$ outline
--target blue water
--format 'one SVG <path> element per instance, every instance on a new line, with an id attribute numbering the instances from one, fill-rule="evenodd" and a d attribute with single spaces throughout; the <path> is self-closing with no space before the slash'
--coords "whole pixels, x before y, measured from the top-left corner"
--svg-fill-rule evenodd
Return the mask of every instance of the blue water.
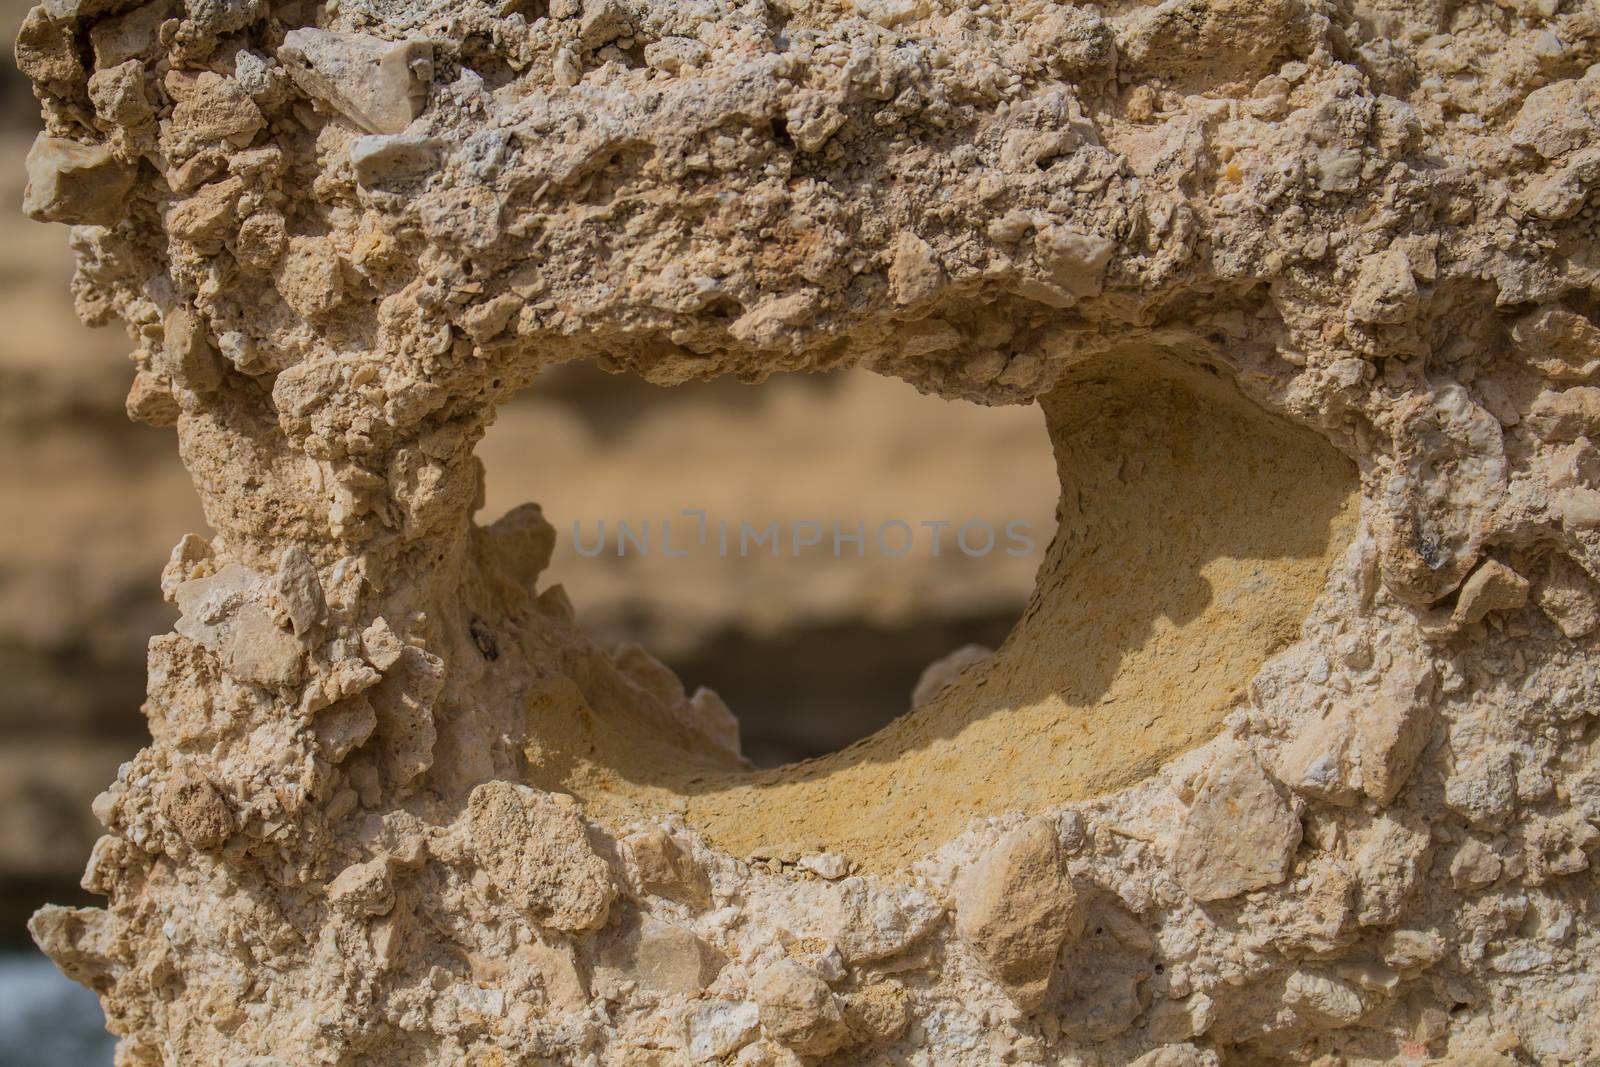
<path id="1" fill-rule="evenodd" d="M 103 1030 L 104 1020 L 95 995 L 64 977 L 49 961 L 39 954 L 8 953 L 0 956 L 0 1067 L 110 1067 L 115 1041 Z"/>

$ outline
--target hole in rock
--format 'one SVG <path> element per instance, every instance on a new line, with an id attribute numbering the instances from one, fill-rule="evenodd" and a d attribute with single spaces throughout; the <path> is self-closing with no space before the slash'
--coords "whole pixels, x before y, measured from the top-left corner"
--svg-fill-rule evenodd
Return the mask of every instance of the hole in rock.
<path id="1" fill-rule="evenodd" d="M 556 556 L 540 583 L 565 586 L 585 633 L 607 651 L 633 641 L 673 669 L 691 693 L 700 685 L 715 691 L 738 718 L 744 755 L 759 767 L 774 767 L 840 750 L 906 712 L 923 670 L 943 659 L 934 677 L 944 677 L 1002 642 L 1024 609 L 1053 529 L 1058 479 L 1042 416 L 1035 407 L 984 407 L 920 394 L 908 384 L 856 369 L 819 375 L 779 375 L 755 387 L 729 379 L 664 388 L 578 363 L 558 367 L 503 409 L 478 451 L 487 468 L 485 520 L 535 499 L 557 530 Z"/>
<path id="2" fill-rule="evenodd" d="M 579 796 L 590 815 L 617 829 L 666 809 L 675 812 L 735 856 L 787 856 L 825 849 L 842 853 L 864 870 L 889 871 L 936 848 L 978 816 L 1039 809 L 1124 788 L 1214 735 L 1266 658 L 1293 642 L 1357 523 L 1359 482 L 1353 465 L 1320 435 L 1269 413 L 1243 395 L 1230 377 L 1171 351 L 1131 347 L 1073 367 L 1039 405 L 1056 464 L 1057 501 L 1055 536 L 1043 552 L 1027 607 L 994 655 L 906 714 L 902 677 L 885 726 L 838 752 L 756 771 L 716 745 L 695 717 L 628 695 L 634 691 L 586 665 L 548 675 L 522 696 L 524 773 L 533 783 Z M 667 438 L 648 435 L 648 410 L 618 399 L 552 433 L 577 440 L 634 438 L 638 465 L 626 472 L 597 471 L 589 490 L 613 480 L 638 487 L 634 515 L 670 482 L 669 506 L 696 487 L 680 474 Z M 841 447 L 840 434 L 868 440 L 878 422 L 867 404 L 857 423 L 801 419 L 810 467 L 788 467 L 767 458 L 759 485 L 775 494 L 786 478 L 808 477 L 839 485 L 859 476 L 864 450 Z M 557 468 L 564 453 L 515 436 L 503 423 L 485 444 L 493 515 L 520 497 L 539 499 L 570 538 L 569 510 L 547 486 L 496 487 L 496 472 L 509 452 Z M 966 442 L 999 413 L 979 411 L 969 427 L 938 420 L 949 460 L 931 508 L 947 509 L 949 485 L 966 491 L 1004 477 L 1004 467 Z M 813 386 L 797 382 L 789 401 L 745 400 L 750 432 L 724 446 L 729 463 L 757 462 L 786 409 Z M 714 590 L 691 581 L 671 593 L 674 606 L 715 616 Z M 799 601 L 769 603 L 750 592 L 739 609 L 793 622 Z M 677 411 L 673 432 L 691 432 L 698 419 Z M 592 628 L 592 608 L 575 592 L 580 624 Z M 573 581 L 573 566 L 559 562 L 550 580 Z M 685 667 L 688 685 L 716 683 Z M 610 511 L 610 498 L 573 507 Z"/>

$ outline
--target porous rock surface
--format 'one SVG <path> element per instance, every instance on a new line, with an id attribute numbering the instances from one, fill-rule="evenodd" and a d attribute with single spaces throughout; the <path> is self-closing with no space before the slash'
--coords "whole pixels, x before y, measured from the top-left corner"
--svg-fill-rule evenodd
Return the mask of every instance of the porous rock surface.
<path id="1" fill-rule="evenodd" d="M 1573 0 L 1448 5 L 1419 0 L 1180 0 L 1106 5 L 652 1 L 235 3 L 50 0 L 25 21 L 17 52 L 43 103 L 46 130 L 28 157 L 30 214 L 76 225 L 81 316 L 125 321 L 136 344 L 132 417 L 173 427 L 215 536 L 181 541 L 161 579 L 183 620 L 149 645 L 149 745 L 95 804 L 105 829 L 84 878 L 105 909 L 44 909 L 32 932 L 65 971 L 101 994 L 124 1064 L 870 1064 L 1595 1063 L 1600 750 L 1594 633 L 1600 622 L 1600 278 L 1591 190 L 1600 180 L 1600 18 Z M 859 364 L 955 399 L 1041 405 L 1062 466 L 1061 526 L 1018 631 L 880 737 L 813 765 L 753 776 L 732 747 L 728 710 L 632 647 L 612 656 L 585 641 L 564 592 L 538 582 L 555 534 L 534 505 L 475 527 L 482 477 L 471 450 L 501 401 L 549 364 L 587 358 L 661 382 Z"/>

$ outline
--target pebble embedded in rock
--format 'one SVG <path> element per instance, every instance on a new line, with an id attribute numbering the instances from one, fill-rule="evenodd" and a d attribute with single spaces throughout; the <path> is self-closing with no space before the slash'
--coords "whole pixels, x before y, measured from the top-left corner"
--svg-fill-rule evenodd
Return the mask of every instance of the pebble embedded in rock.
<path id="1" fill-rule="evenodd" d="M 989 974 L 1003 986 L 1017 1005 L 1030 1010 L 1043 1003 L 1056 957 L 1064 941 L 1080 933 L 1084 916 L 1052 820 L 1035 819 L 1006 834 L 964 878 L 957 895 L 956 930 Z"/>
<path id="2" fill-rule="evenodd" d="M 1201 902 L 1219 901 L 1284 881 L 1301 838 L 1301 823 L 1248 748 L 1234 747 L 1207 768 L 1173 847 L 1172 860 L 1175 874 L 1185 891 Z"/>

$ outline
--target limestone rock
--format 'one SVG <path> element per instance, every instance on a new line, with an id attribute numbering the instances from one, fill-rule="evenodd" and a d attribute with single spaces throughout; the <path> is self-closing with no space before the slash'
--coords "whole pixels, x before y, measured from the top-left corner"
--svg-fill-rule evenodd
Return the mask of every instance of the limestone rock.
<path id="1" fill-rule="evenodd" d="M 597 929 L 604 925 L 617 892 L 608 864 L 590 846 L 587 829 L 572 799 L 556 794 L 545 794 L 509 782 L 487 782 L 472 791 L 466 816 L 469 852 L 496 890 L 513 906 L 551 929 L 569 932 Z"/>
<path id="2" fill-rule="evenodd" d="M 908 231 L 900 235 L 888 273 L 889 285 L 896 303 L 904 305 L 914 304 L 932 297 L 946 284 L 945 274 L 932 248 L 919 236 Z"/>
<path id="3" fill-rule="evenodd" d="M 1503 868 L 1502 862 L 1498 856 L 1475 838 L 1468 838 L 1456 852 L 1450 863 L 1451 879 L 1456 888 L 1466 890 L 1479 889 L 1491 884 L 1499 878 Z"/>
<path id="4" fill-rule="evenodd" d="M 1432 682 L 1430 673 L 1422 672 L 1406 676 L 1407 668 L 1398 668 L 1372 700 L 1357 712 L 1355 718 L 1355 742 L 1360 761 L 1361 787 L 1366 795 L 1380 804 L 1391 803 L 1405 783 L 1432 734 L 1435 721 L 1430 695 Z"/>
<path id="5" fill-rule="evenodd" d="M 709 906 L 712 898 L 709 878 L 706 873 L 668 832 L 657 829 L 632 835 L 624 840 L 634 863 L 641 888 L 648 893 L 654 893 L 693 907 L 702 908 Z"/>
<path id="6" fill-rule="evenodd" d="M 395 43 L 362 34 L 333 32 L 312 28 L 290 30 L 277 53 L 297 85 L 305 92 L 370 134 L 400 134 L 424 107 L 433 74 L 431 43 L 418 40 Z"/>
<path id="7" fill-rule="evenodd" d="M 762 1027 L 772 1038 L 803 1056 L 825 1056 L 839 1048 L 848 1036 L 843 1007 L 824 982 L 813 972 L 793 960 L 785 959 L 766 967 L 751 982 L 751 994 L 758 1005 Z"/>
<path id="8" fill-rule="evenodd" d="M 1083 924 L 1082 906 L 1070 877 L 1054 824 L 1048 819 L 1035 819 L 1006 834 L 967 875 L 957 897 L 956 930 L 990 975 L 1026 1010 L 1042 1004 L 1060 945 L 1080 932 Z"/>
<path id="9" fill-rule="evenodd" d="M 177 631 L 217 654 L 226 669 L 241 680 L 269 686 L 292 686 L 303 676 L 305 647 L 290 631 L 279 626 L 264 596 L 264 585 L 258 576 L 238 564 L 230 564 L 210 577 L 196 578 L 178 585 L 175 595 L 178 608 L 183 613 L 176 626 Z"/>
<path id="10" fill-rule="evenodd" d="M 1172 860 L 1176 876 L 1186 892 L 1199 901 L 1218 901 L 1280 882 L 1286 877 L 1301 836 L 1301 823 L 1248 748 L 1239 747 L 1208 768 L 1173 847 Z"/>
<path id="11" fill-rule="evenodd" d="M 1389 324 L 1405 322 L 1415 315 L 1418 298 L 1418 290 L 1408 257 L 1400 249 L 1390 249 L 1370 256 L 1362 262 L 1349 314 L 1360 322 Z"/>
<path id="12" fill-rule="evenodd" d="M 945 920 L 945 908 L 925 890 L 911 886 L 883 887 L 870 886 L 861 878 L 852 876 L 837 883 L 838 889 L 830 921 L 833 939 L 846 961 L 854 963 L 888 959 L 908 950 Z"/>
<path id="13" fill-rule="evenodd" d="M 843 996 L 845 1021 L 853 1044 L 871 1044 L 892 1041 L 903 1033 L 910 1021 L 910 1012 L 907 994 L 903 986 L 893 982 L 878 982 Z"/>
<path id="14" fill-rule="evenodd" d="M 1511 339 L 1517 350 L 1528 363 L 1549 379 L 1562 381 L 1587 381 L 1600 372 L 1600 329 L 1586 317 L 1558 305 L 1544 305 L 1520 319 L 1511 327 Z"/>
<path id="15" fill-rule="evenodd" d="M 350 144 L 350 158 L 358 182 L 363 185 L 380 187 L 395 182 L 401 182 L 421 177 L 433 171 L 438 165 L 441 146 L 435 139 L 420 135 L 394 134 L 374 134 L 355 138 Z"/>
<path id="16" fill-rule="evenodd" d="M 1132 5 L 684 4 L 653 0 L 352 0 L 309 6 L 245 0 L 54 0 L 23 20 L 17 58 L 42 107 L 26 209 L 74 225 L 77 311 L 131 337 L 130 415 L 171 430 L 209 531 L 180 545 L 161 578 L 182 617 L 146 646 L 148 742 L 92 807 L 104 829 L 84 880 L 107 909 L 45 909 L 31 927 L 42 949 L 104 998 L 126 1064 L 334 1063 L 383 1054 L 423 1067 L 521 1062 L 794 1067 L 805 1056 L 988 1067 L 1001 1061 L 1184 1064 L 1515 1048 L 1528 1062 L 1600 1063 L 1586 964 L 1600 949 L 1591 913 L 1597 802 L 1593 720 L 1600 561 L 1595 196 L 1600 190 L 1600 25 L 1585 4 L 1174 0 Z M 989 661 L 860 745 L 785 769 L 746 766 L 732 710 L 640 648 L 606 655 L 586 633 L 585 604 L 545 578 L 574 504 L 557 493 L 482 527 L 492 479 L 477 447 L 514 393 L 572 361 L 665 384 L 853 368 L 977 407 L 1037 407 L 1059 467 L 1058 523 L 1027 611 Z M 960 420 L 939 453 L 923 454 L 841 393 L 826 420 L 742 403 L 737 460 L 760 465 L 785 418 L 805 459 L 846 465 L 888 439 L 912 478 L 1001 485 L 1018 473 Z M 19 527 L 72 520 L 45 464 L 58 426 L 96 409 L 29 364 L 0 390 L 28 493 Z M 110 584 L 69 545 L 69 579 L 0 567 L 27 658 L 99 643 L 60 606 L 74 590 L 118 616 Z M 635 476 L 666 483 L 682 466 L 630 407 L 593 426 L 550 417 L 533 459 L 546 471 L 621 434 Z M 987 618 L 1001 591 L 947 528 L 933 592 Z M 0 812 L 36 829 L 50 768 L 0 749 Z M 840 577 L 860 604 L 921 628 L 923 598 Z M 832 628 L 839 618 L 785 618 L 760 580 L 744 592 L 738 619 Z M 880 480 L 886 503 L 918 501 L 917 485 Z"/>
<path id="17" fill-rule="evenodd" d="M 1461 588 L 1451 620 L 1458 625 L 1468 625 L 1480 621 L 1492 611 L 1511 611 L 1521 608 L 1528 600 L 1529 582 L 1505 565 L 1490 559 L 1479 567 Z"/>
<path id="18" fill-rule="evenodd" d="M 123 216 L 135 177 L 133 169 L 118 160 L 106 145 L 89 145 L 40 133 L 27 156 L 28 183 L 23 200 L 23 211 L 35 220 L 80 225 L 111 225 Z"/>
<path id="19" fill-rule="evenodd" d="M 761 1024 L 760 1011 L 756 1004 L 746 1001 L 711 1000 L 691 1008 L 685 1019 L 685 1041 L 686 1051 L 691 1061 L 697 1063 L 719 1060 L 742 1047 L 754 1038 Z"/>
<path id="20" fill-rule="evenodd" d="M 1533 600 L 1567 638 L 1577 640 L 1587 636 L 1600 628 L 1600 586 L 1578 565 L 1565 557 L 1556 557 L 1550 561 L 1544 574 L 1533 590 Z"/>
<path id="21" fill-rule="evenodd" d="M 1307 971 L 1297 971 L 1289 977 L 1285 991 L 1285 1001 L 1296 1010 L 1333 1028 L 1341 1028 L 1358 1022 L 1365 1010 L 1360 994 L 1353 984 L 1328 975 Z"/>
<path id="22" fill-rule="evenodd" d="M 1130 1067 L 1211 1067 L 1214 1060 L 1195 1046 L 1186 1044 L 1171 1044 L 1148 1052 L 1131 1062 Z"/>
<path id="23" fill-rule="evenodd" d="M 690 930 L 645 915 L 637 923 L 628 925 L 601 949 L 596 962 L 597 977 L 606 975 L 635 982 L 645 988 L 664 995 L 696 996 L 713 982 L 725 962 L 719 953 Z"/>
<path id="24" fill-rule="evenodd" d="M 181 838 L 194 847 L 202 849 L 214 849 L 222 845 L 235 831 L 235 819 L 225 796 L 208 777 L 188 769 L 172 780 L 166 788 L 162 803 L 164 813 Z"/>

